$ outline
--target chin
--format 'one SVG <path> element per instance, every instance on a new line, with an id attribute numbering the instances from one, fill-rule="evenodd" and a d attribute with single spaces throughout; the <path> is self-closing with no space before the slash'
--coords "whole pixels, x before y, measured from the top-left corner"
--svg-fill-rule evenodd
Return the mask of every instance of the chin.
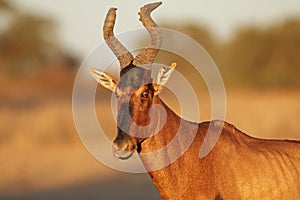
<path id="1" fill-rule="evenodd" d="M 133 155 L 134 151 L 130 152 L 124 152 L 120 153 L 115 151 L 113 151 L 113 155 L 117 158 L 121 160 L 127 160 L 128 159 Z"/>

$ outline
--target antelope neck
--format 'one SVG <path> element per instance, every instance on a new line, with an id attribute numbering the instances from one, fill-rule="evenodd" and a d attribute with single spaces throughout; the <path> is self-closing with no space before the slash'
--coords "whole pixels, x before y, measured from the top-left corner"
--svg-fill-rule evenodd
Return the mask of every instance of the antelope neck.
<path id="1" fill-rule="evenodd" d="M 173 111 L 157 96 L 153 99 L 153 105 L 157 104 L 163 107 L 166 116 L 159 116 L 163 114 L 162 112 L 156 112 L 157 124 L 156 131 L 157 133 L 147 138 L 141 143 L 140 154 L 139 154 L 147 170 L 151 171 L 160 169 L 172 163 L 175 159 L 180 157 L 187 149 L 190 145 L 189 142 L 193 142 L 195 135 L 198 131 L 199 127 L 199 124 L 190 122 L 185 120 L 181 118 Z M 160 119 L 166 117 L 165 121 Z M 163 123 L 165 124 L 158 124 Z"/>
<path id="2" fill-rule="evenodd" d="M 190 151 L 196 151 L 200 149 L 200 145 L 204 139 L 202 133 L 197 137 L 201 142 L 191 148 L 186 146 L 186 141 L 189 140 L 193 141 L 195 139 L 188 136 L 192 133 L 198 132 L 199 124 L 184 120 L 174 113 L 162 100 L 157 97 L 156 96 L 153 103 L 161 105 L 165 109 L 167 117 L 166 121 L 162 129 L 156 134 L 144 140 L 141 145 L 140 157 L 146 169 L 148 170 L 149 174 L 160 193 L 162 197 L 170 197 L 170 194 L 178 190 L 186 190 L 183 180 L 187 180 L 184 174 L 188 174 L 188 171 L 194 170 L 193 167 L 198 164 L 191 163 L 187 157 L 182 156 L 184 151 L 185 153 L 188 147 Z M 197 153 L 193 153 L 192 161 L 199 162 Z M 184 167 L 183 166 L 190 166 L 187 170 L 183 170 L 181 175 L 177 170 Z M 175 142 L 172 147 L 164 148 L 171 143 Z M 160 154 L 152 153 L 159 150 Z M 178 134 L 178 130 L 180 130 L 182 134 Z M 160 150 L 163 148 L 167 150 L 164 151 Z M 200 169 L 198 173 L 203 173 Z M 180 159 L 175 161 L 174 158 Z M 147 153 L 152 152 L 151 155 Z M 204 165 L 200 167 L 205 168 Z M 172 185 L 169 187 L 166 185 Z"/>
<path id="3" fill-rule="evenodd" d="M 147 153 L 155 151 L 164 147 L 174 138 L 179 127 L 181 118 L 173 111 L 157 96 L 155 96 L 153 101 L 153 105 L 157 105 L 162 106 L 162 107 L 165 111 L 166 116 L 162 116 L 162 112 L 156 112 L 155 117 L 158 123 L 157 123 L 156 127 L 152 127 L 152 131 L 156 133 L 154 133 L 149 137 L 143 140 L 141 144 L 141 153 Z M 165 123 L 165 124 L 161 125 L 160 123 L 163 123 L 162 117 L 163 118 L 167 116 Z M 171 135 L 169 131 L 166 130 L 173 130 Z M 161 130 L 158 129 L 161 128 Z"/>

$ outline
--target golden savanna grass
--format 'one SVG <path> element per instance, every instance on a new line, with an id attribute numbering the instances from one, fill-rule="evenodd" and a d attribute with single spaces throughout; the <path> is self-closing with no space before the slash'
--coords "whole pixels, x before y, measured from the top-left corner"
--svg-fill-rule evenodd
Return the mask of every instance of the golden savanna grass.
<path id="1" fill-rule="evenodd" d="M 77 134 L 73 120 L 72 113 L 71 98 L 65 97 L 48 100 L 43 100 L 22 105 L 22 101 L 14 104 L 12 101 L 6 102 L 2 102 L 0 109 L 0 164 L 0 195 L 22 194 L 25 193 L 64 187 L 70 185 L 87 181 L 96 177 L 100 179 L 118 175 L 115 171 L 108 168 L 99 163 L 86 151 Z M 297 90 L 275 90 L 271 91 L 267 90 L 227 90 L 227 120 L 242 130 L 253 136 L 268 138 L 300 139 L 300 128 L 298 124 L 298 119 L 300 119 L 300 92 Z M 97 114 L 101 125 L 108 133 L 108 138 L 113 138 L 115 131 L 115 125 L 111 117 L 105 117 L 106 113 L 110 113 L 109 101 L 97 101 Z M 205 100 L 209 100 L 208 94 L 203 94 L 201 103 L 201 120 L 205 120 L 209 119 L 210 103 L 205 104 Z"/>

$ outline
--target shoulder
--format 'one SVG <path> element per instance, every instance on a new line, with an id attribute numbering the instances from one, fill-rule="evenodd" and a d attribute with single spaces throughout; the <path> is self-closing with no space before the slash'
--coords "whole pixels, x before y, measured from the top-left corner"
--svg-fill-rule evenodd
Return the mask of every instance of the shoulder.
<path id="1" fill-rule="evenodd" d="M 218 131 L 220 130 L 222 134 L 234 135 L 238 136 L 241 135 L 251 137 L 249 136 L 238 129 L 232 124 L 229 123 L 225 121 L 219 120 L 213 120 L 211 121 L 206 121 L 199 124 L 199 129 L 204 129 L 208 131 L 214 131 L 212 132 Z"/>
<path id="2" fill-rule="evenodd" d="M 230 144 L 238 144 L 250 142 L 256 139 L 246 134 L 234 126 L 234 125 L 222 120 L 211 120 L 213 121 L 209 121 L 203 122 L 199 124 L 199 128 L 201 133 L 201 135 L 205 135 L 206 138 L 210 138 L 212 139 L 214 138 L 221 142 L 225 145 L 229 143 Z"/>

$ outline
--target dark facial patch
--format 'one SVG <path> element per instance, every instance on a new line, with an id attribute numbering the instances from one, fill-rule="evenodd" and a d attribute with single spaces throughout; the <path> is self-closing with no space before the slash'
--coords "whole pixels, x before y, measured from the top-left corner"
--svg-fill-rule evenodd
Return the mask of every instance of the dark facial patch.
<path id="1" fill-rule="evenodd" d="M 118 87 L 121 89 L 127 88 L 129 87 L 133 89 L 136 89 L 143 85 L 143 84 L 152 82 L 151 81 L 151 72 L 150 70 L 135 66 L 131 63 L 130 65 L 122 69 L 120 73 L 120 77 L 121 77 L 118 83 Z"/>
<path id="2" fill-rule="evenodd" d="M 147 98 L 142 99 L 141 96 L 143 92 L 147 92 L 152 97 L 154 93 L 154 89 L 152 84 L 151 75 L 151 71 L 152 70 L 134 66 L 132 63 L 130 65 L 122 69 L 120 73 L 120 79 L 117 86 L 118 104 L 118 114 L 117 121 L 118 131 L 117 136 L 114 142 L 118 149 L 120 149 L 127 145 L 129 146 L 125 149 L 128 151 L 137 150 L 137 152 L 141 152 L 141 146 L 140 142 L 144 139 L 132 137 L 130 134 L 130 130 L 132 123 L 132 119 L 137 124 L 145 119 L 146 112 L 140 112 L 144 109 L 140 109 L 148 107 L 142 103 L 143 101 L 149 105 L 151 104 L 146 102 Z"/>
<path id="3" fill-rule="evenodd" d="M 218 192 L 215 198 L 215 200 L 223 200 L 223 198 L 219 192 Z"/>
<path id="4" fill-rule="evenodd" d="M 118 134 L 124 132 L 129 132 L 131 116 L 132 109 L 130 107 L 130 103 L 128 102 L 124 102 L 123 104 L 122 102 L 120 108 L 117 121 L 118 127 Z M 130 110 L 129 111 L 129 112 L 126 111 Z"/>

